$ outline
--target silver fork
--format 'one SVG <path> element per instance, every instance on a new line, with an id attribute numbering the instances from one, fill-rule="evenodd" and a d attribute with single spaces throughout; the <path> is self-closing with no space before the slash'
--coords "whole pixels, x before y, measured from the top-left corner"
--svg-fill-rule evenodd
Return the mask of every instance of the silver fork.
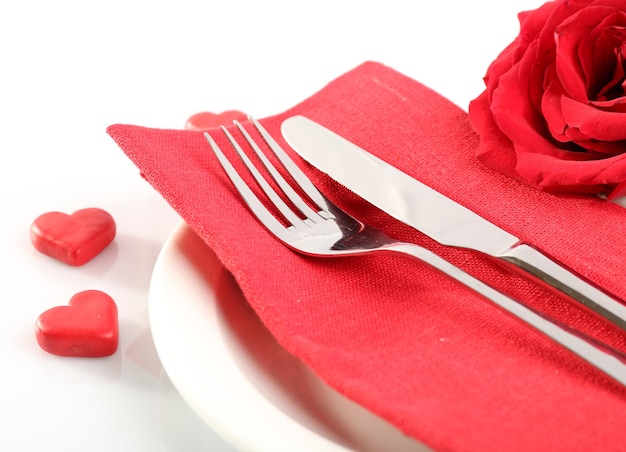
<path id="1" fill-rule="evenodd" d="M 249 121 L 256 129 L 265 142 L 263 146 L 275 154 L 283 167 L 282 171 L 288 174 L 300 191 L 310 198 L 308 202 L 289 184 L 240 122 L 233 121 L 247 147 L 252 149 L 265 168 L 265 175 L 258 169 L 239 143 L 225 126 L 221 130 L 258 184 L 256 191 L 262 193 L 284 218 L 279 219 L 270 211 L 237 171 L 209 133 L 203 134 L 232 183 L 252 212 L 263 226 L 285 245 L 298 252 L 313 256 L 334 257 L 396 252 L 411 256 L 465 285 L 513 316 L 519 319 L 605 373 L 621 384 L 626 386 L 626 354 L 594 339 L 496 290 L 430 251 L 418 245 L 396 241 L 381 231 L 367 225 L 343 211 L 324 197 L 259 122 L 249 116 Z M 285 202 L 286 197 L 296 208 L 291 207 Z M 281 195 L 271 186 L 280 187 Z"/>

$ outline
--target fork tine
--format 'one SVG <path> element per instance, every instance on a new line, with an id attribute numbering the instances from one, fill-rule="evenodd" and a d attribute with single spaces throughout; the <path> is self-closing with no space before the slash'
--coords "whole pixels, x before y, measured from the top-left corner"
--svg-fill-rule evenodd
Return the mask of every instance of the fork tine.
<path id="1" fill-rule="evenodd" d="M 221 131 L 225 134 L 231 145 L 235 150 L 248 170 L 254 178 L 261 189 L 269 199 L 274 206 L 278 209 L 291 226 L 298 230 L 307 224 L 290 208 L 270 185 L 263 175 L 259 171 L 226 127 L 220 126 Z"/>
<path id="2" fill-rule="evenodd" d="M 319 191 L 313 184 L 310 179 L 306 176 L 284 150 L 267 131 L 255 118 L 248 116 L 248 120 L 252 123 L 285 168 L 307 196 L 317 205 L 320 210 L 318 214 L 326 219 L 336 218 L 329 210 L 328 200 Z"/>
<path id="3" fill-rule="evenodd" d="M 266 208 L 260 200 L 253 192 L 239 174 L 210 135 L 205 131 L 204 136 L 216 156 L 222 167 L 233 184 L 252 212 L 266 228 L 279 237 L 284 237 L 283 232 L 287 230 L 283 224 Z"/>
<path id="4" fill-rule="evenodd" d="M 309 220 L 316 222 L 323 220 L 318 213 L 311 208 L 283 177 L 274 165 L 270 161 L 240 122 L 236 120 L 232 121 L 238 129 L 259 158 L 274 180 L 289 199 Z"/>

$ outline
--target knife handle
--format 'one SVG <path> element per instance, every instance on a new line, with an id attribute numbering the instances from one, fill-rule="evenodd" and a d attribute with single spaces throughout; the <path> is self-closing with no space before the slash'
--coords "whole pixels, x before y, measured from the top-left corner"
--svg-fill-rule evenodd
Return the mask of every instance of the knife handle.
<path id="1" fill-rule="evenodd" d="M 620 351 L 564 324 L 558 320 L 539 312 L 519 301 L 500 292 L 429 250 L 416 245 L 405 243 L 396 243 L 386 248 L 386 251 L 397 252 L 409 255 L 427 264 L 478 293 L 514 317 L 524 322 L 603 372 L 626 387 L 626 355 Z"/>
<path id="2" fill-rule="evenodd" d="M 580 303 L 593 312 L 626 331 L 626 305 L 596 287 L 572 271 L 561 265 L 530 245 L 524 244 L 519 244 L 496 257 L 498 257 L 529 273 L 545 285 L 557 290 L 560 294 L 565 295 L 570 299 Z"/>

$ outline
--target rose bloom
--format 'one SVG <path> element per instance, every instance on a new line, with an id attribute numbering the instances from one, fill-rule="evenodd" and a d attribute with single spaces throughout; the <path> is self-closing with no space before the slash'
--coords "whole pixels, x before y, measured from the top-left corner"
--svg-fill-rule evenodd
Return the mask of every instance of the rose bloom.
<path id="1" fill-rule="evenodd" d="M 481 138 L 477 156 L 486 166 L 546 191 L 606 195 L 610 198 L 626 194 L 626 0 L 559 0 L 546 3 L 537 9 L 519 14 L 520 35 L 502 52 L 490 66 L 485 77 L 486 90 L 470 103 L 469 114 L 472 125 Z"/>

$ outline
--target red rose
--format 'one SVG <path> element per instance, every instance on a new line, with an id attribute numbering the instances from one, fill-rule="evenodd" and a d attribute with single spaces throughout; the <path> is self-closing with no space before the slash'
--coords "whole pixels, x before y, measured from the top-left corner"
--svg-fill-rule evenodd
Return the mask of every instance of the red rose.
<path id="1" fill-rule="evenodd" d="M 626 193 L 626 0 L 557 0 L 546 3 L 538 9 L 519 14 L 520 34 L 489 67 L 485 78 L 486 90 L 470 103 L 469 114 L 473 126 L 481 138 L 477 156 L 488 167 L 547 191 L 606 195 L 612 197 Z"/>

